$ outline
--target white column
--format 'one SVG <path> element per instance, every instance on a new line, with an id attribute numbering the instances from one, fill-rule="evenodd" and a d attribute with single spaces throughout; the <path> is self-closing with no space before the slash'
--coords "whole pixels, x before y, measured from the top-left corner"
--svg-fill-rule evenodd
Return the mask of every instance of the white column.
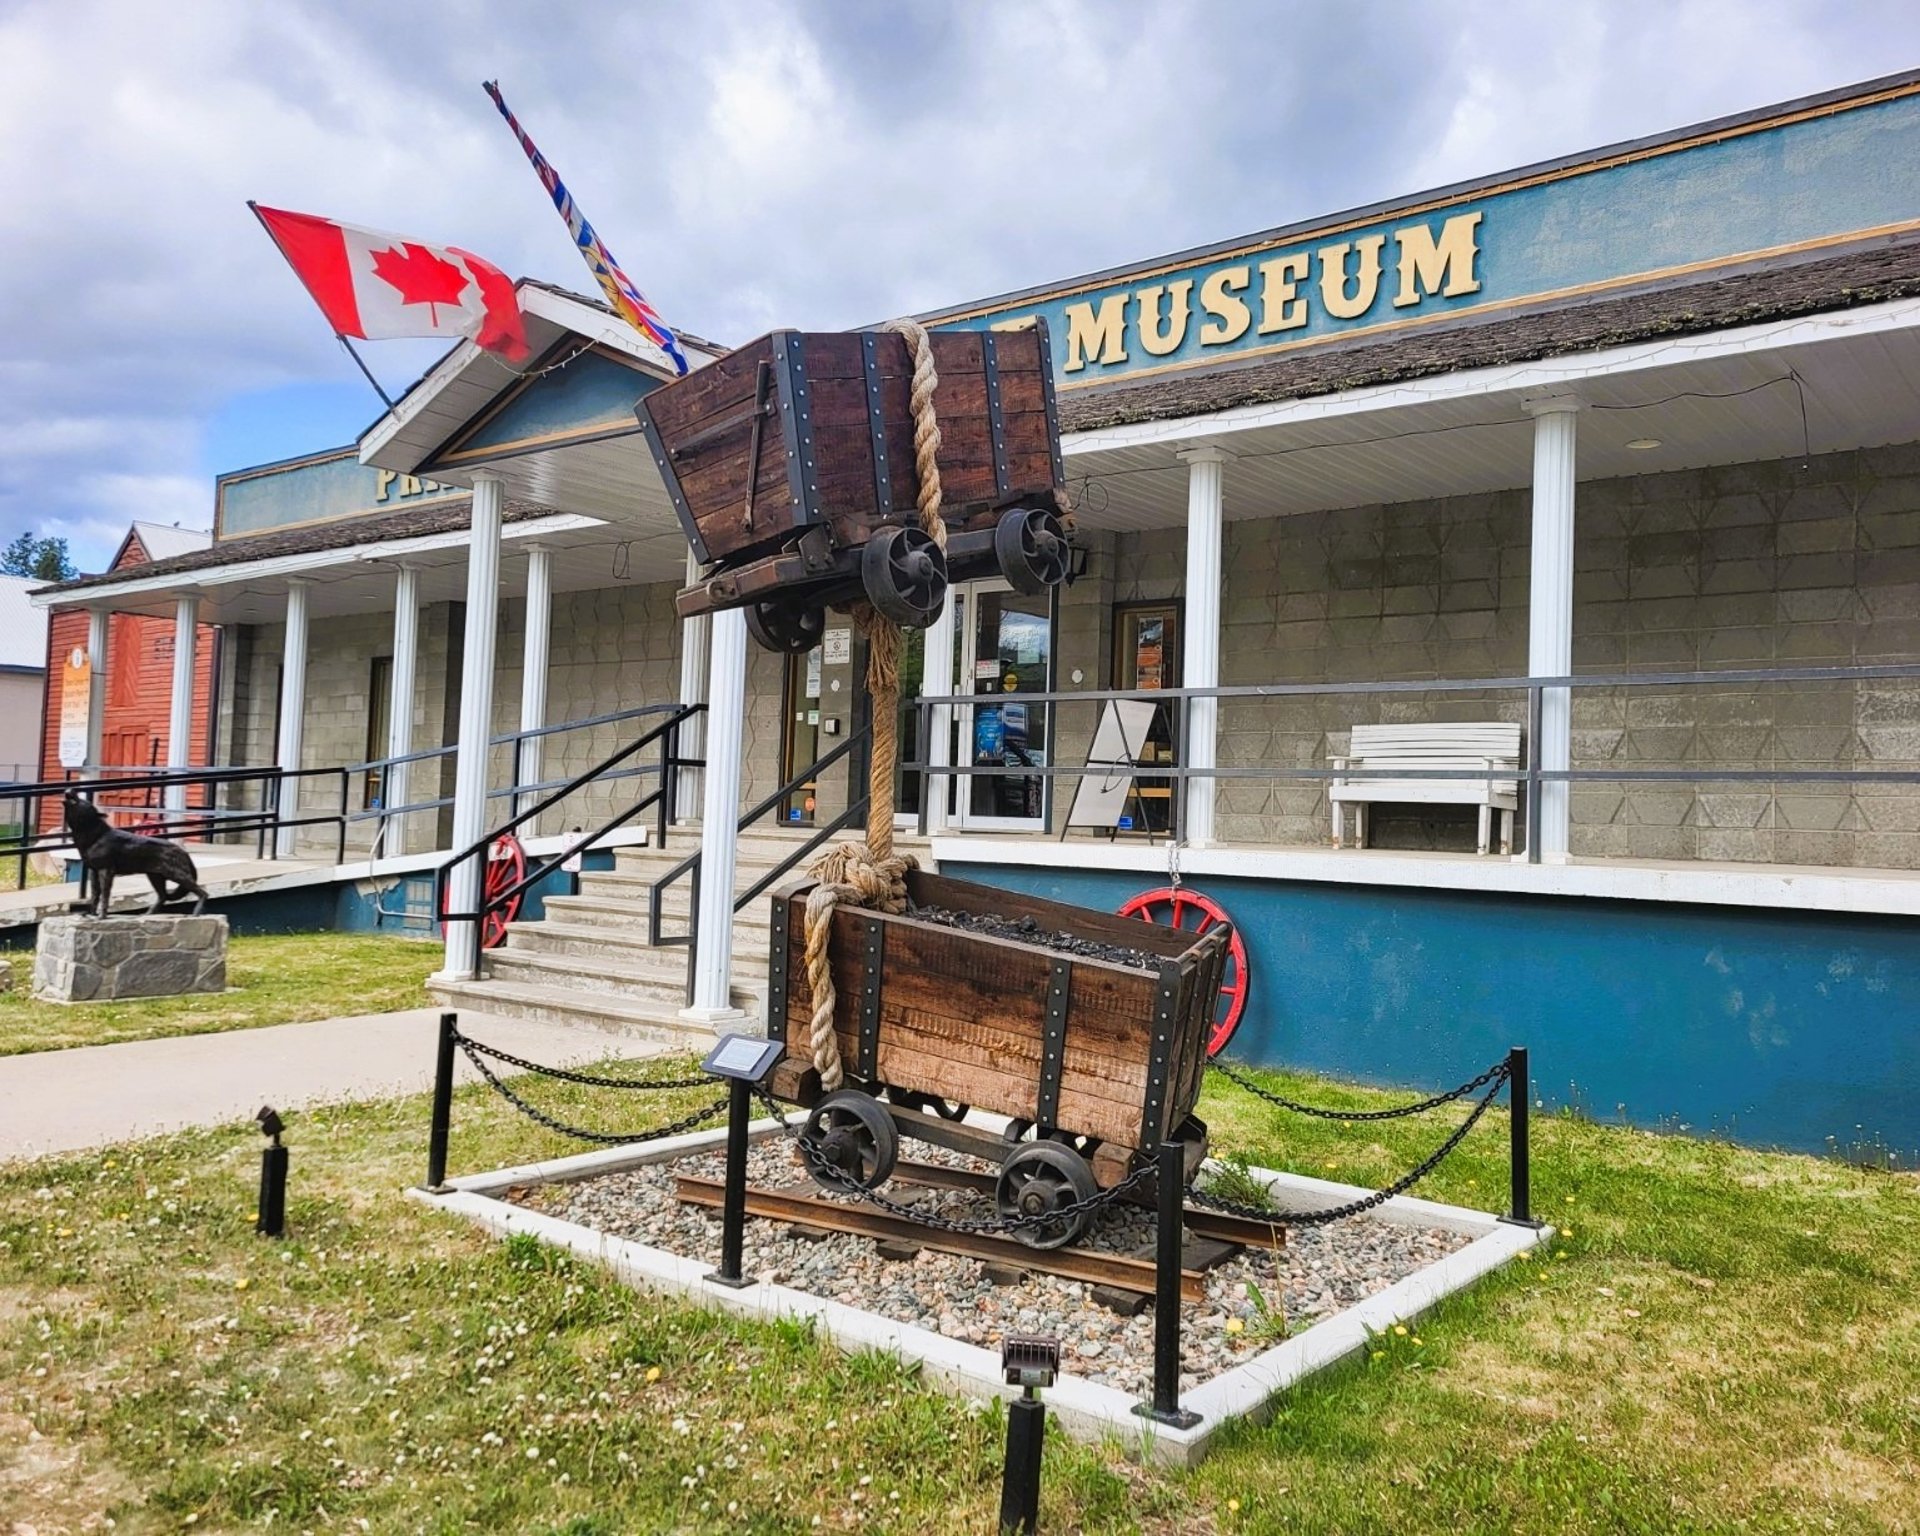
<path id="1" fill-rule="evenodd" d="M 521 731 L 535 730 L 546 724 L 551 623 L 551 551 L 545 546 L 536 544 L 528 547 L 521 703 L 519 725 Z M 536 784 L 542 779 L 542 737 L 523 738 L 518 745 L 519 784 Z M 514 797 L 515 813 L 538 800 L 538 794 Z M 537 826 L 523 828 L 523 835 L 535 835 Z"/>
<path id="2" fill-rule="evenodd" d="M 710 657 L 711 616 L 702 615 L 682 620 L 680 682 L 678 700 L 683 706 L 706 702 Z M 683 771 L 676 787 L 676 821 L 692 821 L 701 806 L 704 779 L 697 768 Z M 706 718 L 695 715 L 680 728 L 678 746 L 681 756 L 701 758 L 706 740 Z M 697 584 L 702 568 L 691 549 L 687 553 L 685 586 Z"/>
<path id="3" fill-rule="evenodd" d="M 103 734 L 111 612 L 103 608 L 89 609 L 87 651 L 90 667 L 86 759 L 88 773 L 100 768 L 104 749 Z"/>
<path id="4" fill-rule="evenodd" d="M 1576 416 L 1584 403 L 1566 395 L 1525 402 L 1535 421 L 1533 477 L 1528 669 L 1531 676 L 1567 676 L 1571 674 L 1576 463 Z M 1571 706 L 1569 689 L 1543 689 L 1539 740 L 1528 745 L 1542 770 L 1566 770 L 1570 765 Z M 1539 857 L 1542 862 L 1564 863 L 1569 855 L 1569 785 L 1561 780 L 1542 785 Z"/>
<path id="5" fill-rule="evenodd" d="M 942 834 L 949 829 L 953 776 L 937 771 L 952 763 L 954 705 L 939 705 L 929 711 L 929 740 L 924 744 L 923 755 L 930 768 L 927 777 L 928 814 L 927 821 L 929 835 Z M 925 631 L 922 690 L 926 697 L 954 696 L 958 602 L 951 589 L 935 620 Z M 970 779 L 962 779 L 963 791 Z"/>
<path id="6" fill-rule="evenodd" d="M 402 562 L 396 572 L 388 728 L 385 752 L 390 758 L 408 755 L 412 749 L 413 705 L 416 685 L 418 640 L 418 567 Z M 390 764 L 383 778 L 383 804 L 389 808 L 408 804 L 410 763 Z M 402 816 L 388 821 L 383 851 L 390 855 L 407 853 L 406 818 Z"/>
<path id="7" fill-rule="evenodd" d="M 183 596 L 177 599 L 166 767 L 170 773 L 191 767 L 192 720 L 197 624 L 197 597 Z M 187 805 L 187 790 L 185 784 L 169 783 L 163 800 L 169 813 L 182 812 Z"/>
<path id="8" fill-rule="evenodd" d="M 731 978 L 737 832 L 740 801 L 747 648 L 744 611 L 734 608 L 713 615 L 699 895 L 696 917 L 697 950 L 692 1005 L 681 1012 L 683 1017 L 720 1028 L 735 1027 L 746 1016 L 731 1005 Z"/>
<path id="9" fill-rule="evenodd" d="M 289 581 L 286 605 L 278 735 L 279 745 L 278 765 L 285 771 L 296 771 L 301 765 L 308 634 L 308 582 L 298 579 Z M 282 779 L 279 795 L 279 813 L 283 820 L 293 819 L 299 814 L 299 779 Z M 295 852 L 296 828 L 282 827 L 276 833 L 275 844 L 278 855 L 289 858 Z"/>
<path id="10" fill-rule="evenodd" d="M 455 757 L 455 791 L 452 824 L 452 852 L 460 852 L 479 842 L 487 831 L 488 760 L 497 629 L 498 585 L 503 498 L 502 482 L 492 474 L 476 474 L 473 489 L 460 707 Z M 442 975 L 451 980 L 473 977 L 470 921 L 445 922 L 445 955 Z M 449 882 L 449 910 L 474 911 L 479 901 L 483 859 L 476 856 L 453 867 Z"/>
<path id="11" fill-rule="evenodd" d="M 1217 446 L 1203 445 L 1179 452 L 1189 469 L 1185 601 L 1183 686 L 1214 687 L 1219 685 L 1223 519 L 1223 465 L 1233 455 Z M 1181 762 L 1190 769 L 1211 769 L 1217 764 L 1218 699 L 1188 700 L 1187 729 L 1181 744 Z M 1209 777 L 1186 780 L 1184 833 L 1188 844 L 1207 847 L 1214 840 L 1216 781 Z"/>

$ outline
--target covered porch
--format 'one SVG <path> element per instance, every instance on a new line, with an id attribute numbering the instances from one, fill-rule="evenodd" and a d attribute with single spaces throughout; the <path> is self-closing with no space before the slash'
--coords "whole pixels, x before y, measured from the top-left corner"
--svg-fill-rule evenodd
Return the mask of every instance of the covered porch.
<path id="1" fill-rule="evenodd" d="M 1056 609 L 1051 691 L 1021 700 L 1051 716 L 1044 813 L 1024 836 L 969 831 L 959 791 L 934 789 L 928 811 L 942 859 L 1166 867 L 1165 838 L 1178 833 L 1184 863 L 1282 879 L 1480 886 L 1693 900 L 1817 887 L 1842 910 L 1913 911 L 1920 832 L 1920 446 L 1911 442 L 1920 394 L 1920 306 L 1901 301 L 1350 388 L 1170 419 L 1124 408 L 1127 392 L 1063 406 L 1084 425 L 1064 442 L 1089 561 Z M 1514 858 L 1524 869 L 1497 874 L 1477 855 L 1470 807 L 1376 806 L 1371 850 L 1334 853 L 1327 787 L 1357 725 L 1511 721 L 1526 740 Z M 1127 829 L 1062 831 L 1100 714 L 1114 695 L 1158 702 L 1163 723 L 1140 779 L 1166 798 Z M 965 761 L 981 706 L 972 680 L 928 669 L 936 781 L 1014 773 Z M 1137 655 L 1140 612 L 1164 615 L 1150 690 Z M 1816 870 L 1852 895 L 1806 884 Z"/>

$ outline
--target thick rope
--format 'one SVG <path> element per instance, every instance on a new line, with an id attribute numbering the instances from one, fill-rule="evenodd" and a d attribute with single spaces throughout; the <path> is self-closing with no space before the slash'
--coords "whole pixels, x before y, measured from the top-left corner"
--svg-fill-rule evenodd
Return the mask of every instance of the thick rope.
<path id="1" fill-rule="evenodd" d="M 805 957 L 813 1009 L 808 1036 L 814 1065 L 827 1092 L 838 1089 L 845 1079 L 834 1022 L 837 1000 L 828 954 L 834 912 L 841 903 L 897 914 L 906 908 L 905 874 L 916 862 L 893 853 L 894 782 L 898 764 L 899 663 L 903 645 L 900 627 L 864 602 L 853 605 L 853 619 L 868 642 L 868 688 L 872 718 L 866 845 L 841 844 L 826 852 L 808 871 L 816 883 L 805 908 Z M 902 334 L 914 359 L 910 393 L 918 483 L 917 509 L 921 528 L 944 553 L 947 535 L 941 512 L 942 491 L 937 456 L 942 439 L 933 404 L 938 376 L 927 331 L 915 321 L 902 319 L 882 328 Z"/>

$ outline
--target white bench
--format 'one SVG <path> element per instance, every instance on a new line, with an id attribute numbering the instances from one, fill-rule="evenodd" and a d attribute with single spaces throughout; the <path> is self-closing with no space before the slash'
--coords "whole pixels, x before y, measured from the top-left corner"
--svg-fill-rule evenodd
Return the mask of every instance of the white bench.
<path id="1" fill-rule="evenodd" d="M 1355 725 L 1348 755 L 1330 759 L 1337 774 L 1328 787 L 1335 848 L 1345 848 L 1346 806 L 1355 808 L 1356 847 L 1366 847 L 1369 803 L 1377 802 L 1478 805 L 1478 853 L 1490 851 L 1493 812 L 1501 813 L 1500 853 L 1511 853 L 1513 821 L 1518 805 L 1518 781 L 1512 778 L 1367 778 L 1368 771 L 1476 770 L 1516 772 L 1521 766 L 1521 726 L 1502 722 L 1466 722 L 1407 725 Z"/>

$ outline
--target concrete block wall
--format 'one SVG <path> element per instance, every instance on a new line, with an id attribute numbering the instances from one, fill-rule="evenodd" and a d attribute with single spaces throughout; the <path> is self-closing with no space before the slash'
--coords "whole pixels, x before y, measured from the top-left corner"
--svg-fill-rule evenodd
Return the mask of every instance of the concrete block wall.
<path id="1" fill-rule="evenodd" d="M 1615 672 L 1920 661 L 1920 443 L 1825 456 L 1584 483 L 1578 490 L 1574 635 L 1575 671 Z M 1530 522 L 1527 490 L 1286 516 L 1251 516 L 1236 502 L 1228 468 L 1221 680 L 1227 684 L 1433 679 L 1526 673 Z M 1574 767 L 1920 768 L 1920 685 L 1897 681 L 1576 692 L 1573 719 Z M 1891 785 L 1722 784 L 1576 785 L 1571 842 L 1576 855 L 1920 868 L 1920 788 Z M 1525 718 L 1522 697 L 1462 694 L 1227 702 L 1221 709 L 1221 765 L 1324 767 L 1358 722 Z M 1316 781 L 1223 780 L 1217 817 L 1222 840 L 1277 845 L 1322 843 L 1330 833 L 1324 790 Z M 1184 530 L 1117 535 L 1111 555 L 1111 602 L 1183 596 Z M 1472 847 L 1468 811 L 1375 815 L 1377 840 L 1404 847 Z M 1069 622 L 1063 605 L 1057 668 L 1104 676 L 1112 638 Z M 1073 763 L 1085 740 L 1070 733 L 1063 712 L 1057 761 Z"/>

